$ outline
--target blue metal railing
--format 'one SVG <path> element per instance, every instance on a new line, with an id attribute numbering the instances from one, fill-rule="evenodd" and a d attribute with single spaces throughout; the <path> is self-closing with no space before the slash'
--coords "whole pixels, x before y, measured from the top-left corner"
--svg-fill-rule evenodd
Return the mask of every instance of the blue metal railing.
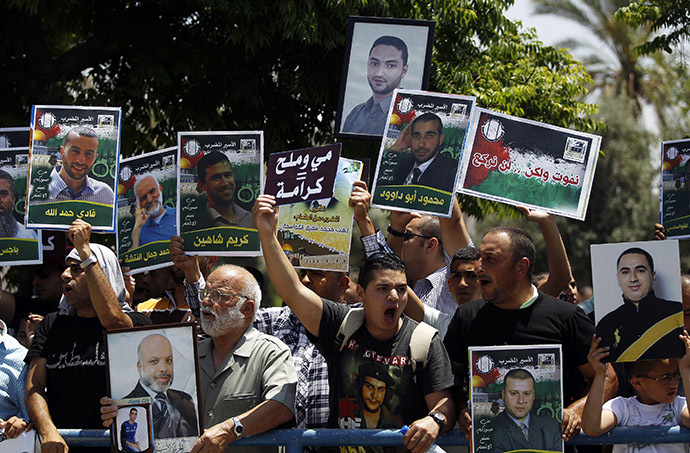
<path id="1" fill-rule="evenodd" d="M 288 453 L 301 453 L 306 446 L 327 446 L 350 445 L 375 446 L 402 446 L 402 434 L 394 430 L 344 430 L 336 429 L 306 430 L 288 429 L 274 431 L 241 439 L 233 444 L 239 446 L 264 446 L 285 445 Z M 621 444 L 633 442 L 644 444 L 671 443 L 690 443 L 690 429 L 682 427 L 619 427 L 599 437 L 590 437 L 581 433 L 566 444 Z M 64 429 L 58 431 L 70 446 L 110 446 L 110 430 L 92 430 Z M 438 436 L 437 445 L 468 445 L 468 442 L 458 429 Z"/>

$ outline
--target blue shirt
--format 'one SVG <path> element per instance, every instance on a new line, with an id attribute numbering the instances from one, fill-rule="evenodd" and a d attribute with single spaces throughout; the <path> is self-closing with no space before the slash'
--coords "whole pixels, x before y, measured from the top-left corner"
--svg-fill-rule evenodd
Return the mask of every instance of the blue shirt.
<path id="1" fill-rule="evenodd" d="M 139 246 L 141 246 L 156 241 L 169 241 L 171 237 L 177 235 L 176 218 L 176 208 L 165 207 L 165 212 L 155 219 L 151 218 L 148 219 L 143 226 L 139 238 Z"/>
<path id="2" fill-rule="evenodd" d="M 86 201 L 114 205 L 114 194 L 112 189 L 107 184 L 85 176 L 85 184 L 80 191 L 76 193 L 69 188 L 58 172 L 56 167 L 51 172 L 51 180 L 49 184 L 49 189 L 50 201 L 70 201 L 75 200 L 82 201 Z"/>
<path id="3" fill-rule="evenodd" d="M 28 369 L 24 361 L 27 350 L 14 338 L 9 335 L 5 324 L 0 319 L 0 365 L 0 408 L 0 418 L 6 420 L 12 416 L 16 416 L 28 420 L 27 412 L 24 401 L 27 371 Z"/>

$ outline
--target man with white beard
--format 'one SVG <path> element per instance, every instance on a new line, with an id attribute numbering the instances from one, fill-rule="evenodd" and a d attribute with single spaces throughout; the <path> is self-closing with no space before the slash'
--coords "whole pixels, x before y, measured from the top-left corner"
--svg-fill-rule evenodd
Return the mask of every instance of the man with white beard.
<path id="1" fill-rule="evenodd" d="M 275 337 L 264 334 L 252 327 L 255 311 L 261 301 L 261 291 L 254 277 L 245 269 L 232 265 L 223 265 L 210 274 L 202 291 L 201 323 L 204 330 L 212 338 L 201 340 L 198 349 L 204 425 L 208 427 L 195 444 L 191 453 L 223 452 L 237 439 L 243 436 L 262 433 L 292 420 L 297 379 L 291 354 L 287 346 Z M 100 401 L 106 406 L 101 409 L 104 426 L 109 426 L 117 413 L 117 407 L 112 405 L 112 400 L 105 398 Z M 277 451 L 278 447 L 256 447 L 236 447 L 231 451 L 272 452 Z"/>
<path id="2" fill-rule="evenodd" d="M 131 236 L 132 242 L 131 250 L 154 241 L 167 241 L 176 234 L 176 208 L 163 206 L 162 186 L 151 174 L 138 177 L 134 187 L 134 191 L 136 198 L 136 204 L 135 223 L 133 227 Z"/>
<path id="3" fill-rule="evenodd" d="M 153 334 L 144 338 L 140 343 L 137 349 L 138 358 L 137 367 L 140 378 L 135 389 L 125 398 L 151 397 L 153 402 L 153 428 L 154 438 L 189 437 L 199 435 L 196 410 L 192 397 L 183 391 L 175 390 L 170 388 L 174 375 L 173 356 L 171 344 L 167 338 L 159 334 Z"/>

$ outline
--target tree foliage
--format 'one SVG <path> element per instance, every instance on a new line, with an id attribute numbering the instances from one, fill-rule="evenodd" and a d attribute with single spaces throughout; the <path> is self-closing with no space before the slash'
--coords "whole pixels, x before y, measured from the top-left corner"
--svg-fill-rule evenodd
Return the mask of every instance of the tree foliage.
<path id="1" fill-rule="evenodd" d="M 650 26 L 653 32 L 664 32 L 637 47 L 640 54 L 650 54 L 660 50 L 671 53 L 673 48 L 680 48 L 682 43 L 686 42 L 690 33 L 690 16 L 688 12 L 690 4 L 687 0 L 645 0 L 632 2 L 627 6 L 621 7 L 615 14 L 616 18 L 625 21 L 632 26 Z"/>

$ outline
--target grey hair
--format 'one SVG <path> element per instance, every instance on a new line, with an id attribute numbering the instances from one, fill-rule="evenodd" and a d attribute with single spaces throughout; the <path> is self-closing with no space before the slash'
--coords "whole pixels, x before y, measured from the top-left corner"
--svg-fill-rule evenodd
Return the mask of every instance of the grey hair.
<path id="1" fill-rule="evenodd" d="M 243 286 L 239 294 L 245 298 L 255 302 L 255 307 L 253 315 L 256 313 L 256 307 L 260 306 L 262 298 L 261 290 L 259 284 L 251 273 L 243 267 L 231 264 L 224 264 L 216 267 L 215 271 L 224 269 L 238 273 L 245 276 L 242 280 Z M 237 305 L 240 310 L 245 302 L 242 300 L 242 303 Z"/>

